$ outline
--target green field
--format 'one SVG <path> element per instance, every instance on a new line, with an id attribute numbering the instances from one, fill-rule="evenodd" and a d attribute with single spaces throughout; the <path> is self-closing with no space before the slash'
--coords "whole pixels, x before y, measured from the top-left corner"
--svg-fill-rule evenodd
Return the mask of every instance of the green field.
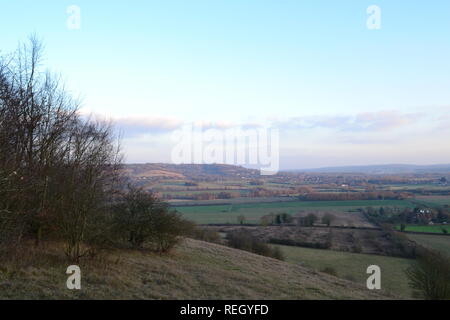
<path id="1" fill-rule="evenodd" d="M 212 190 L 190 190 L 176 191 L 172 191 L 162 192 L 165 194 L 169 194 L 173 196 L 178 196 L 195 195 L 208 193 L 213 194 L 218 194 L 222 192 L 240 193 L 242 195 L 248 194 L 250 191 L 246 189 L 231 189 L 227 190 L 219 189 L 221 190 L 216 190 L 210 189 Z"/>
<path id="2" fill-rule="evenodd" d="M 446 229 L 449 234 L 450 234 L 450 225 L 444 225 L 446 226 L 440 225 L 408 225 L 405 227 L 405 231 L 417 232 L 430 233 L 434 233 L 441 234 L 443 233 L 442 229 Z M 395 229 L 400 230 L 400 226 L 398 224 Z"/>
<path id="3" fill-rule="evenodd" d="M 257 197 L 240 197 L 238 198 L 223 199 L 205 200 L 193 200 L 173 199 L 168 201 L 169 204 L 174 207 L 194 206 L 207 205 L 228 205 L 257 203 L 272 202 L 291 202 L 297 200 L 290 197 L 263 197 L 265 198 Z"/>
<path id="4" fill-rule="evenodd" d="M 449 256 L 450 258 L 450 236 L 431 235 L 409 234 L 408 233 L 408 238 L 423 246 L 440 252 Z"/>
<path id="5" fill-rule="evenodd" d="M 442 206 L 446 205 L 450 206 L 450 196 L 419 196 L 415 198 L 417 199 L 417 200 L 427 204 L 430 204 Z"/>
<path id="6" fill-rule="evenodd" d="M 443 191 L 447 191 L 450 189 L 449 186 L 443 186 L 432 184 L 387 184 L 389 185 L 385 185 L 383 189 L 388 190 L 396 191 L 403 190 L 407 191 L 416 190 L 424 190 Z"/>
<path id="7" fill-rule="evenodd" d="M 368 275 L 366 272 L 368 266 L 373 265 L 378 265 L 381 269 L 381 288 L 389 292 L 405 298 L 412 298 L 412 291 L 409 286 L 404 270 L 408 268 L 414 260 L 393 257 L 374 255 L 352 253 L 337 251 L 276 245 L 280 247 L 285 256 L 287 262 L 296 263 L 321 271 L 325 268 L 333 268 L 336 272 L 338 277 L 345 278 L 365 285 Z"/>
<path id="8" fill-rule="evenodd" d="M 356 201 L 290 201 L 286 202 L 246 203 L 223 205 L 189 206 L 177 206 L 176 210 L 182 214 L 188 219 L 200 224 L 221 223 L 237 223 L 237 217 L 243 214 L 246 218 L 246 222 L 251 223 L 258 224 L 261 217 L 273 213 L 282 213 L 295 214 L 301 211 L 346 211 L 355 210 L 359 208 L 388 206 L 395 207 L 414 207 L 414 204 L 406 200 L 360 200 Z"/>

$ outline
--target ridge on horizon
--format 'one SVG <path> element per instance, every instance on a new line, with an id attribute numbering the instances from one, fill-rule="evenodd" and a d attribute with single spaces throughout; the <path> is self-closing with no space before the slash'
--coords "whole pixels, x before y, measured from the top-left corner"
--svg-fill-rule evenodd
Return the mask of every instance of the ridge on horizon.
<path id="1" fill-rule="evenodd" d="M 396 163 L 389 164 L 361 165 L 326 166 L 322 167 L 295 169 L 282 169 L 278 172 L 325 172 L 362 173 L 401 173 L 424 172 L 439 172 L 450 171 L 450 164 L 430 164 L 422 165 L 418 164 Z M 236 165 L 220 163 L 205 164 L 199 163 L 176 164 L 167 162 L 148 162 L 144 163 L 125 163 L 126 166 L 152 165 L 159 166 L 159 165 L 166 166 L 180 167 L 185 166 L 202 166 L 206 167 L 213 166 L 227 167 L 230 168 L 234 167 L 242 169 L 254 170 L 257 168 L 248 167 L 244 165 Z"/>

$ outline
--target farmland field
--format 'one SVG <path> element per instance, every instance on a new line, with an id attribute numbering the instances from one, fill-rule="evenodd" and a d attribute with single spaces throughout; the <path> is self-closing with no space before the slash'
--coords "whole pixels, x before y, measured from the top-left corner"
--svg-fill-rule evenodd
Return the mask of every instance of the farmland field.
<path id="1" fill-rule="evenodd" d="M 412 298 L 412 293 L 409 287 L 407 278 L 404 272 L 411 264 L 413 260 L 408 259 L 366 254 L 361 254 L 319 249 L 304 248 L 291 246 L 273 245 L 280 247 L 285 257 L 287 262 L 296 263 L 321 271 L 325 268 L 334 268 L 338 277 L 344 278 L 355 281 L 365 286 L 368 275 L 366 273 L 367 267 L 371 265 L 378 265 L 381 269 L 381 285 L 382 289 L 405 298 Z"/>
<path id="2" fill-rule="evenodd" d="M 417 196 L 416 199 L 425 203 L 427 203 L 444 206 L 445 205 L 446 205 L 450 206 L 450 196 Z"/>
<path id="3" fill-rule="evenodd" d="M 166 194 L 174 196 L 185 196 L 191 194 L 193 195 L 206 193 L 217 194 L 218 194 L 225 191 L 226 192 L 234 192 L 239 193 L 242 195 L 248 194 L 250 191 L 246 189 L 235 189 L 229 190 L 217 189 L 219 190 L 213 189 L 210 189 L 206 190 L 191 190 L 175 191 L 163 192 L 163 194 Z"/>
<path id="4" fill-rule="evenodd" d="M 414 204 L 406 200 L 356 200 L 354 201 L 294 201 L 278 202 L 256 203 L 247 203 L 223 205 L 193 206 L 177 206 L 176 210 L 182 214 L 188 219 L 200 224 L 221 223 L 236 223 L 238 216 L 243 215 L 246 219 L 246 223 L 258 224 L 261 217 L 272 213 L 282 213 L 295 214 L 302 210 L 319 211 L 348 211 L 355 210 L 359 208 L 388 206 L 395 207 L 414 207 Z"/>
<path id="5" fill-rule="evenodd" d="M 297 199 L 292 197 L 240 197 L 238 198 L 223 199 L 205 200 L 194 200 L 176 199 L 168 200 L 168 203 L 174 207 L 192 206 L 221 205 L 242 204 L 259 203 L 272 202 L 290 202 L 297 201 Z"/>
<path id="6" fill-rule="evenodd" d="M 450 236 L 431 235 L 409 234 L 408 233 L 408 238 L 423 246 L 440 252 L 444 254 L 447 254 L 450 258 Z"/>
<path id="7" fill-rule="evenodd" d="M 448 191 L 449 187 L 448 186 L 444 186 L 432 184 L 412 184 L 408 185 L 402 184 L 392 184 L 388 185 L 385 185 L 383 189 L 395 191 L 400 190 L 410 191 L 413 190 L 422 190 L 420 189 L 439 191 Z"/>
<path id="8" fill-rule="evenodd" d="M 408 225 L 405 227 L 405 231 L 417 232 L 430 233 L 434 233 L 441 234 L 443 233 L 443 229 L 447 230 L 448 233 L 450 233 L 450 225 Z M 396 226 L 396 229 L 400 230 L 400 226 Z"/>

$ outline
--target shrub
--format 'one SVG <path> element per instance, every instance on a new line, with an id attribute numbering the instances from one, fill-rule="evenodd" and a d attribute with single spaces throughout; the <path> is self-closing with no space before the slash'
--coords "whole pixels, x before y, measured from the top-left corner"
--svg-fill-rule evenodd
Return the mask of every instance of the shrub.
<path id="1" fill-rule="evenodd" d="M 246 219 L 244 215 L 239 215 L 237 218 L 238 223 L 242 225 L 243 224 L 245 223 Z"/>
<path id="2" fill-rule="evenodd" d="M 312 213 L 311 213 L 304 217 L 300 217 L 298 221 L 298 224 L 301 226 L 310 227 L 314 225 L 314 224 L 318 219 L 316 215 Z"/>
<path id="3" fill-rule="evenodd" d="M 352 248 L 352 251 L 355 253 L 361 253 L 362 251 L 363 250 L 361 245 L 359 244 L 354 244 Z"/>
<path id="4" fill-rule="evenodd" d="M 336 277 L 338 276 L 337 270 L 336 272 L 335 268 L 331 267 L 325 267 L 324 269 L 320 270 L 321 272 L 329 274 L 333 276 L 337 276 Z"/>
<path id="5" fill-rule="evenodd" d="M 260 225 L 263 226 L 267 226 L 271 224 L 272 222 L 272 218 L 269 216 L 264 216 L 260 218 Z"/>
<path id="6" fill-rule="evenodd" d="M 289 214 L 285 213 L 280 213 L 275 216 L 275 222 L 276 224 L 291 223 L 293 221 L 293 217 Z"/>
<path id="7" fill-rule="evenodd" d="M 273 247 L 272 257 L 276 259 L 284 261 L 285 259 L 284 255 L 281 249 L 279 248 L 281 247 Z"/>
<path id="8" fill-rule="evenodd" d="M 256 254 L 274 258 L 281 260 L 285 260 L 281 251 L 278 247 L 272 247 L 266 243 L 262 241 L 243 231 L 238 231 L 236 232 L 228 233 L 227 235 L 228 245 L 234 248 L 251 252 Z"/>
<path id="9" fill-rule="evenodd" d="M 192 222 L 183 219 L 177 212 L 165 209 L 157 210 L 154 215 L 153 220 L 151 224 L 153 229 L 149 238 L 149 243 L 152 249 L 160 254 L 170 251 L 175 245 L 179 243 L 181 236 L 186 236 L 192 233 L 194 225 Z"/>
<path id="10" fill-rule="evenodd" d="M 114 221 L 116 234 L 136 248 L 144 248 L 144 245 L 153 250 L 159 253 L 167 252 L 177 244 L 181 236 L 191 235 L 194 224 L 182 218 L 177 212 L 170 210 L 168 204 L 156 198 L 154 194 L 129 186 L 128 191 L 122 194 L 121 197 L 114 206 Z"/>
<path id="11" fill-rule="evenodd" d="M 348 274 L 344 276 L 344 280 L 345 279 L 349 281 L 356 282 L 357 280 L 354 275 L 350 274 Z"/>
<path id="12" fill-rule="evenodd" d="M 322 224 L 327 224 L 325 225 L 330 226 L 333 221 L 335 220 L 335 216 L 329 213 L 326 213 L 322 218 L 321 220 Z"/>
<path id="13" fill-rule="evenodd" d="M 13 246 L 19 243 L 21 235 L 23 234 L 23 230 L 25 227 L 24 221 L 21 216 L 10 211 L 6 210 L 0 210 L 0 246 Z"/>
<path id="14" fill-rule="evenodd" d="M 409 279 L 410 285 L 420 297 L 431 300 L 437 300 L 450 299 L 450 262 L 448 258 L 436 252 L 426 249 L 421 249 L 418 254 L 417 261 L 415 264 L 406 270 L 406 274 Z"/>
<path id="15" fill-rule="evenodd" d="M 331 248 L 333 244 L 333 232 L 330 228 L 330 230 L 327 235 L 326 238 L 325 247 L 327 248 Z"/>
<path id="16" fill-rule="evenodd" d="M 278 223 L 278 224 L 281 223 L 281 218 L 280 214 L 276 214 L 272 212 L 270 214 L 263 216 L 260 219 L 260 223 L 262 226 L 266 226 L 271 225 Z"/>
<path id="17" fill-rule="evenodd" d="M 205 228 L 196 227 L 193 231 L 192 236 L 195 239 L 208 242 L 215 243 L 221 243 L 222 239 L 219 233 L 215 231 Z"/>

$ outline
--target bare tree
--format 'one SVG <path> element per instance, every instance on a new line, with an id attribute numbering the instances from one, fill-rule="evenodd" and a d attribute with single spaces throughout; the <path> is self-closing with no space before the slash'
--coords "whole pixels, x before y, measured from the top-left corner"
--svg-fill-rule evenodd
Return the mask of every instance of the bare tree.
<path id="1" fill-rule="evenodd" d="M 20 46 L 16 52 L 0 59 L 0 226 L 18 233 L 13 237 L 19 241 L 24 236 L 33 236 L 38 246 L 43 235 L 60 238 L 66 242 L 66 253 L 70 260 L 77 261 L 84 253 L 82 249 L 103 233 L 98 224 L 108 216 L 99 214 L 106 203 L 117 180 L 117 173 L 121 159 L 118 145 L 115 141 L 111 125 L 103 122 L 97 122 L 81 117 L 78 111 L 79 103 L 68 94 L 59 78 L 45 71 L 41 71 L 40 64 L 43 47 L 36 37 L 31 37 L 29 43 Z M 15 228 L 8 227 L 12 220 Z"/>

